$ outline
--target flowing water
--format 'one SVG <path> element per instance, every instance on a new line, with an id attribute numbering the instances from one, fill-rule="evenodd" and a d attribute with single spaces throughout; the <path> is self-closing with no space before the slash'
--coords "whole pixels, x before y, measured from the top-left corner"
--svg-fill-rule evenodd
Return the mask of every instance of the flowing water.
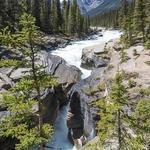
<path id="1" fill-rule="evenodd" d="M 104 31 L 102 32 L 103 36 L 100 36 L 100 34 L 94 35 L 88 40 L 84 40 L 73 42 L 69 45 L 64 48 L 60 48 L 56 50 L 53 51 L 52 54 L 55 55 L 62 57 L 69 65 L 73 65 L 79 68 L 82 72 L 82 79 L 86 78 L 91 75 L 91 70 L 87 70 L 83 68 L 80 67 L 81 62 L 82 50 L 83 48 L 94 45 L 99 44 L 103 42 L 107 42 L 112 39 L 119 38 L 121 34 L 119 31 L 115 31 L 111 30 L 109 31 Z M 48 146 L 47 150 L 75 150 L 76 148 L 72 146 L 67 137 L 68 131 L 68 129 L 66 123 L 66 119 L 68 110 L 68 106 L 64 106 L 60 111 L 56 120 L 55 124 L 54 135 L 52 139 L 47 146 Z"/>

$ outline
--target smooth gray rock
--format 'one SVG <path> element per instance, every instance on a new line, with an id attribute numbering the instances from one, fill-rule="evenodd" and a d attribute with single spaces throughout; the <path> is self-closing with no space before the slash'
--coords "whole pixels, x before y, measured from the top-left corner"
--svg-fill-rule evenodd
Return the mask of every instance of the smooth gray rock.
<path id="1" fill-rule="evenodd" d="M 84 68 L 88 68 L 90 69 L 95 68 L 106 67 L 109 62 L 110 58 L 109 58 L 106 50 L 106 46 L 107 44 L 105 43 L 101 43 L 103 44 L 99 45 L 88 47 L 84 49 L 83 49 L 82 53 L 82 57 L 81 66 Z"/>
<path id="2" fill-rule="evenodd" d="M 0 44 L 0 59 L 14 59 L 21 60 L 22 58 L 21 52 L 20 54 L 17 50 L 10 50 L 6 49 L 2 46 Z"/>
<path id="3" fill-rule="evenodd" d="M 57 77 L 58 77 L 59 83 L 61 83 L 63 86 L 68 87 L 71 85 L 72 85 L 78 81 L 79 81 L 81 76 L 81 72 L 77 67 L 73 66 L 67 64 L 65 60 L 58 56 L 53 55 L 49 54 L 47 56 L 46 54 L 45 60 L 47 67 L 47 71 L 51 74 Z"/>
<path id="4" fill-rule="evenodd" d="M 67 119 L 69 130 L 69 134 L 76 135 L 75 137 L 81 138 L 84 137 L 85 139 L 89 139 L 93 137 L 95 132 L 96 125 L 98 120 L 100 119 L 98 115 L 97 115 L 99 110 L 98 108 L 92 105 L 91 104 L 102 97 L 102 93 L 97 88 L 99 84 L 103 81 L 103 77 L 105 68 L 95 68 L 92 72 L 91 76 L 86 79 L 82 80 L 73 86 L 70 91 L 68 97 L 70 101 L 70 107 L 68 115 L 68 121 Z M 75 139 L 71 139 L 71 136 L 68 137 L 72 140 L 71 141 Z M 77 123 L 78 125 L 78 126 L 76 125 Z M 80 124 L 79 122 L 80 119 Z M 91 90 L 91 94 L 90 92 Z M 82 124 L 83 122 L 83 126 Z"/>
<path id="5" fill-rule="evenodd" d="M 15 70 L 11 73 L 10 78 L 14 81 L 16 82 L 24 76 L 28 75 L 29 73 L 27 72 L 31 69 L 27 68 L 19 68 Z"/>
<path id="6" fill-rule="evenodd" d="M 7 75 L 0 72 L 0 90 L 4 89 L 7 90 L 12 86 L 12 81 Z"/>

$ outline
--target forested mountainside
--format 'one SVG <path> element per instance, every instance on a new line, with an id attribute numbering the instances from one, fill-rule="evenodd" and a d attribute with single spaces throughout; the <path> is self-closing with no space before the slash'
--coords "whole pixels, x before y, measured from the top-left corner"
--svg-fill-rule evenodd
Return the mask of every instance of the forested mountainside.
<path id="1" fill-rule="evenodd" d="M 99 76 L 93 71 L 92 76 L 96 75 L 96 79 L 101 81 L 93 88 L 95 82 L 91 80 L 90 86 L 85 89 L 85 93 L 91 96 L 92 98 L 87 100 L 89 102 L 93 97 L 93 101 L 92 104 L 98 107 L 99 119 L 97 125 L 97 137 L 92 141 L 88 143 L 85 147 L 80 149 L 87 150 L 93 150 L 91 149 L 100 150 L 98 149 L 107 150 L 111 149 L 114 150 L 122 150 L 126 149 L 131 150 L 142 150 L 140 149 L 149 150 L 150 148 L 150 144 L 149 146 L 150 138 L 149 117 L 150 99 L 149 71 L 150 53 L 149 51 L 150 47 L 150 1 L 146 0 L 134 0 L 131 4 L 127 0 L 123 0 L 120 8 L 115 10 L 111 10 L 105 13 L 101 13 L 95 17 L 91 17 L 91 25 L 99 27 L 100 26 L 114 29 L 119 29 L 123 32 L 121 38 L 117 41 L 111 41 L 107 43 L 103 47 L 100 52 L 98 50 L 101 46 L 90 47 L 84 50 L 82 58 L 83 59 L 83 63 L 92 64 L 97 68 L 97 61 L 93 61 L 99 59 L 100 64 L 105 65 L 109 59 L 108 67 L 104 67 L 102 74 L 102 68 Z M 101 93 L 98 100 L 95 102 L 94 96 L 96 96 Z M 93 59 L 89 63 L 88 60 L 89 58 Z M 99 69 L 95 69 L 96 72 Z M 144 94 L 140 96 L 143 92 Z"/>
<path id="2" fill-rule="evenodd" d="M 79 5 L 83 14 L 85 15 L 94 16 L 100 13 L 106 12 L 112 10 L 113 10 L 119 7 L 120 5 L 121 7 L 121 0 L 78 0 Z M 128 2 L 130 2 L 133 0 L 128 0 Z"/>
<path id="3" fill-rule="evenodd" d="M 0 11 L 0 27 L 2 28 L 7 26 L 11 27 L 11 30 L 14 31 L 18 28 L 19 19 L 21 15 L 25 12 L 31 14 L 35 17 L 37 26 L 40 27 L 40 30 L 46 33 L 52 34 L 53 33 L 60 33 L 73 35 L 76 34 L 80 35 L 82 33 L 87 33 L 89 28 L 89 24 L 88 19 L 89 18 L 81 16 L 80 10 L 77 4 L 77 0 L 73 0 L 72 3 L 69 1 L 65 0 L 61 3 L 60 4 L 60 0 L 19 0 L 21 1 L 15 0 L 1 0 Z"/>
<path id="4" fill-rule="evenodd" d="M 105 13 L 101 13 L 91 18 L 91 25 L 94 26 L 98 26 L 110 28 L 122 29 L 123 33 L 122 40 L 127 46 L 131 46 L 133 45 L 140 40 L 142 41 L 145 46 L 149 48 L 150 46 L 150 1 L 148 0 L 142 1 L 144 0 L 135 0 L 131 3 L 130 4 L 127 0 L 123 0 L 121 4 L 122 4 L 120 8 L 115 10 L 111 10 Z"/>

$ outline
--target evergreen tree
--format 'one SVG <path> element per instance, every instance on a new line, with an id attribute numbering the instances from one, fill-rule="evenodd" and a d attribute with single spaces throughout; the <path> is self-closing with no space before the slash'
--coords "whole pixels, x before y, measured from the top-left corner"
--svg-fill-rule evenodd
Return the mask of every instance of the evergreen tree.
<path id="1" fill-rule="evenodd" d="M 8 0 L 8 2 L 7 0 L 5 4 L 6 4 L 7 17 L 6 15 L 7 19 L 6 17 L 7 21 L 7 25 L 11 26 L 12 30 L 16 30 L 15 29 L 17 26 L 17 22 L 19 21 L 20 13 L 20 6 L 18 1 L 16 0 Z"/>
<path id="2" fill-rule="evenodd" d="M 74 9 L 72 5 L 70 5 L 69 9 L 68 22 L 68 33 L 70 34 L 74 34 L 74 26 L 75 22 L 73 21 L 75 20 L 74 17 L 75 19 L 74 13 Z"/>
<path id="3" fill-rule="evenodd" d="M 111 28 L 109 27 L 117 28 L 118 26 L 119 19 L 117 18 L 119 18 L 118 11 L 118 10 L 112 10 L 108 11 L 109 12 L 99 14 L 93 17 L 89 17 L 91 18 L 89 19 L 92 25 L 96 27 L 99 26 L 104 27 L 108 28 L 107 27 Z"/>
<path id="4" fill-rule="evenodd" d="M 146 145 L 148 150 L 150 147 L 149 148 L 150 144 L 149 146 L 150 138 L 150 110 L 149 112 L 150 108 L 150 99 L 141 99 L 136 106 L 135 110 L 133 114 L 133 117 L 135 121 L 134 126 L 137 136 L 138 134 L 140 138 L 139 138 L 145 147 Z"/>
<path id="5" fill-rule="evenodd" d="M 52 27 L 52 31 L 55 33 L 59 31 L 59 23 L 57 22 L 59 22 L 58 18 L 57 9 L 57 5 L 55 4 L 57 4 L 55 0 L 52 0 L 51 5 L 51 21 Z"/>
<path id="6" fill-rule="evenodd" d="M 80 36 L 82 31 L 82 24 L 83 26 L 82 21 L 82 16 L 81 16 L 79 7 L 77 7 L 76 14 L 76 31 L 78 35 L 79 36 Z"/>
<path id="7" fill-rule="evenodd" d="M 41 25 L 40 14 L 41 16 L 41 7 L 40 9 L 41 5 L 40 0 L 34 0 L 30 1 L 33 2 L 31 4 L 32 14 L 36 19 L 36 26 L 40 27 Z"/>
<path id="8" fill-rule="evenodd" d="M 132 33 L 133 35 L 132 31 L 133 31 L 132 25 L 133 21 L 132 23 L 133 12 L 132 14 L 134 8 L 133 8 L 131 4 L 129 4 L 127 0 L 123 0 L 122 3 L 124 4 L 122 4 L 123 6 L 121 10 L 120 21 L 121 25 L 120 25 L 124 32 L 123 37 L 122 35 L 122 40 L 124 44 L 125 42 L 125 46 L 129 47 L 130 46 L 133 44 L 133 37 Z"/>
<path id="9" fill-rule="evenodd" d="M 148 0 L 145 1 L 146 5 L 146 27 L 145 36 L 146 40 L 145 38 L 145 44 L 146 48 L 148 48 L 149 50 L 150 46 L 150 14 L 149 16 L 150 12 L 150 1 Z"/>
<path id="10" fill-rule="evenodd" d="M 63 29 L 64 33 L 67 33 L 68 20 L 68 16 L 69 12 L 68 5 L 69 5 L 66 0 L 64 0 L 63 3 Z"/>
<path id="11" fill-rule="evenodd" d="M 62 27 L 62 13 L 61 9 L 60 0 L 56 0 L 56 2 L 57 14 L 58 22 L 57 23 L 59 27 L 59 31 Z"/>
<path id="12" fill-rule="evenodd" d="M 70 5 L 69 10 L 68 25 L 68 30 L 69 34 L 75 34 L 77 30 L 76 27 L 77 21 L 76 23 L 77 16 L 76 18 L 77 12 L 77 8 L 78 10 L 77 6 L 77 2 L 78 1 L 74 0 L 73 1 Z"/>
<path id="13" fill-rule="evenodd" d="M 0 27 L 2 27 L 3 26 L 5 22 L 6 12 L 6 5 L 5 0 L 0 0 Z"/>
<path id="14" fill-rule="evenodd" d="M 72 34 L 76 34 L 79 29 L 79 25 L 81 29 L 82 27 L 82 32 L 84 31 L 82 26 L 78 24 L 82 24 L 83 20 L 81 23 L 77 23 L 76 20 L 77 19 L 81 20 L 80 19 L 80 14 L 81 16 L 80 10 L 77 6 L 77 0 L 69 1 L 64 0 L 63 4 L 63 8 L 61 7 L 60 0 L 19 0 L 21 1 L 15 0 L 1 0 L 0 11 L 0 25 L 1 27 L 6 26 L 11 26 L 11 29 L 14 33 L 16 29 L 17 30 L 19 22 L 19 17 L 25 12 L 26 12 L 33 15 L 36 19 L 36 24 L 40 29 L 42 31 L 50 34 L 62 32 Z M 77 15 L 79 16 L 77 18 L 76 14 Z M 69 10 L 70 8 L 70 12 L 69 14 Z"/>
<path id="15" fill-rule="evenodd" d="M 43 116 L 44 110 L 42 104 L 42 92 L 47 88 L 57 85 L 55 78 L 47 74 L 44 66 L 37 62 L 40 56 L 39 55 L 40 50 L 37 45 L 42 42 L 40 33 L 35 25 L 35 20 L 32 16 L 25 13 L 21 17 L 20 24 L 21 30 L 13 34 L 7 28 L 0 34 L 0 38 L 3 44 L 8 47 L 18 49 L 23 56 L 22 63 L 12 63 L 18 65 L 23 65 L 29 68 L 29 71 L 27 71 L 25 76 L 12 88 L 5 94 L 3 95 L 2 104 L 8 109 L 6 110 L 12 114 L 7 116 L 5 116 L 0 125 L 1 126 L 0 131 L 0 137 L 9 137 L 16 138 L 19 143 L 15 145 L 17 150 L 24 149 L 31 149 L 34 145 L 39 145 L 40 150 L 44 150 L 44 144 L 47 143 L 49 138 L 52 133 L 52 127 L 48 124 L 43 123 Z M 34 107 L 37 106 L 37 109 Z"/>
<path id="16" fill-rule="evenodd" d="M 89 22 L 88 24 L 88 18 L 86 17 L 84 17 L 83 24 L 83 31 L 84 33 L 88 33 L 89 25 L 88 27 Z"/>
<path id="17" fill-rule="evenodd" d="M 145 32 L 146 22 L 145 24 L 146 20 L 146 15 L 145 11 L 146 9 L 146 5 L 145 1 L 141 0 L 135 0 L 135 4 L 134 17 L 134 29 L 136 33 L 136 35 L 139 35 L 140 33 L 142 34 L 143 44 L 145 41 Z"/>
<path id="18" fill-rule="evenodd" d="M 135 137 L 136 136 L 133 136 L 132 132 L 128 132 L 131 128 L 132 124 L 132 120 L 130 116 L 129 118 L 127 111 L 126 113 L 125 108 L 128 104 L 128 93 L 126 89 L 123 84 L 123 78 L 121 74 L 119 73 L 117 73 L 110 92 L 108 96 L 104 97 L 104 98 L 99 100 L 96 105 L 98 106 L 100 110 L 99 114 L 100 116 L 100 120 L 98 123 L 98 133 L 99 137 L 98 146 L 103 149 L 105 149 L 107 147 L 111 148 L 113 140 L 118 141 L 117 143 L 118 143 L 117 149 L 119 150 L 132 149 L 139 149 L 143 148 L 143 146 L 139 140 L 139 136 Z"/>
<path id="19" fill-rule="evenodd" d="M 49 1 L 42 0 L 41 7 L 40 19 L 41 21 L 41 30 L 45 32 L 46 33 L 51 33 L 51 29 L 50 14 L 50 5 Z"/>
<path id="20" fill-rule="evenodd" d="M 30 13 L 31 13 L 31 0 L 26 0 L 25 3 L 27 4 L 25 4 L 27 8 L 27 12 Z"/>

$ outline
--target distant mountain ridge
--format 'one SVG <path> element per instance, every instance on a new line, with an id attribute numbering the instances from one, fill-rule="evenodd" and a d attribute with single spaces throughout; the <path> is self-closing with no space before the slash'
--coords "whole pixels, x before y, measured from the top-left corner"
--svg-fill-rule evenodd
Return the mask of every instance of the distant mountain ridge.
<path id="1" fill-rule="evenodd" d="M 117 8 L 119 6 L 120 6 L 122 0 L 78 0 L 78 3 L 81 10 L 82 14 L 92 16 L 96 15 L 100 13 L 104 12 Z M 129 0 L 127 1 L 132 1 L 130 0 Z"/>

